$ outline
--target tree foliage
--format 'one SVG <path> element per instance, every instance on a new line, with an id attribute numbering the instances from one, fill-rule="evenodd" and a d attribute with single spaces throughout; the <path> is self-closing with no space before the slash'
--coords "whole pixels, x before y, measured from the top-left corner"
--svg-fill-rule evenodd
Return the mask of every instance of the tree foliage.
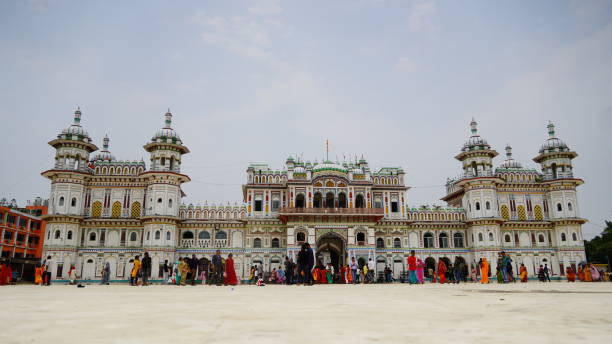
<path id="1" fill-rule="evenodd" d="M 606 227 L 600 235 L 588 241 L 586 239 L 584 242 L 587 259 L 589 262 L 605 264 L 608 264 L 609 260 L 612 261 L 612 221 L 605 221 Z"/>

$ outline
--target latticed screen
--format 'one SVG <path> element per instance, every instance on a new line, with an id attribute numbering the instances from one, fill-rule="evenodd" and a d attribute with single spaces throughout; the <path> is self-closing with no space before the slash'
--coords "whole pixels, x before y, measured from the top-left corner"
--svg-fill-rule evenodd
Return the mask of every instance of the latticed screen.
<path id="1" fill-rule="evenodd" d="M 117 201 L 113 203 L 111 217 L 115 218 L 119 218 L 121 215 L 121 203 Z"/>
<path id="2" fill-rule="evenodd" d="M 131 213 L 131 217 L 134 218 L 139 218 L 141 211 L 141 206 L 139 202 L 135 202 L 132 204 Z"/>
<path id="3" fill-rule="evenodd" d="M 501 208 L 501 215 L 505 220 L 509 220 L 510 216 L 509 214 L 509 210 L 507 206 L 506 205 L 502 205 Z"/>
<path id="4" fill-rule="evenodd" d="M 95 218 L 101 217 L 102 211 L 102 206 L 101 202 L 97 201 L 92 204 L 92 217 L 97 217 Z"/>
<path id="5" fill-rule="evenodd" d="M 543 217 L 542 208 L 538 205 L 537 204 L 534 208 L 534 212 L 535 218 L 537 221 L 542 221 L 543 219 Z"/>
<path id="6" fill-rule="evenodd" d="M 519 205 L 517 209 L 519 220 L 523 220 L 522 221 L 526 220 L 526 214 L 524 206 L 520 205 Z"/>

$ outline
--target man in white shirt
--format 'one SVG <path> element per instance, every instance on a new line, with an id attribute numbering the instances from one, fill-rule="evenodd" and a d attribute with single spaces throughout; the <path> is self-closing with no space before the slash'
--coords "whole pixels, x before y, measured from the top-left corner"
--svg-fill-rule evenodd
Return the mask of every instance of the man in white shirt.
<path id="1" fill-rule="evenodd" d="M 48 256 L 43 263 L 44 267 L 43 278 L 43 285 L 50 286 L 51 280 L 51 275 L 52 263 L 51 256 Z"/>
<path id="2" fill-rule="evenodd" d="M 375 269 L 376 267 L 374 262 L 371 257 L 370 259 L 369 257 L 368 266 L 368 272 L 367 281 L 368 279 L 369 283 L 373 283 L 374 281 L 375 273 Z"/>

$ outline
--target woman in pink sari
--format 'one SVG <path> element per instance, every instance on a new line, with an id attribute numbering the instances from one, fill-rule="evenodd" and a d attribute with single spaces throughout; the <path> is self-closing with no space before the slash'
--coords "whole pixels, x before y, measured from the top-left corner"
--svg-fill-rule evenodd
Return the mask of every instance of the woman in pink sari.
<path id="1" fill-rule="evenodd" d="M 595 282 L 600 280 L 600 274 L 598 269 L 593 265 L 591 265 L 591 273 L 592 281 Z"/>
<path id="2" fill-rule="evenodd" d="M 420 259 L 417 259 L 417 279 L 419 284 L 423 284 L 424 282 L 424 270 L 425 266 L 424 262 Z"/>

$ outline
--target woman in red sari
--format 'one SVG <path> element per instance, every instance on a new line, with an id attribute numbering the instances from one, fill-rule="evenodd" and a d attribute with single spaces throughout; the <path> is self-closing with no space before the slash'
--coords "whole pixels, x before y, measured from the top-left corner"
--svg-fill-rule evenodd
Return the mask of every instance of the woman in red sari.
<path id="1" fill-rule="evenodd" d="M 567 281 L 570 282 L 575 282 L 576 277 L 576 273 L 575 272 L 571 266 L 568 266 L 566 269 L 566 273 Z"/>
<path id="2" fill-rule="evenodd" d="M 231 252 L 225 261 L 225 275 L 224 284 L 233 286 L 238 284 L 237 278 L 234 266 L 233 256 Z"/>
<path id="3" fill-rule="evenodd" d="M 1 263 L 0 264 L 0 285 L 4 285 L 7 284 L 7 279 L 8 265 L 3 262 Z"/>
<path id="4" fill-rule="evenodd" d="M 439 261 L 438 268 L 438 272 L 440 283 L 440 284 L 444 284 L 446 281 L 446 277 L 445 275 L 447 271 L 447 268 L 445 263 L 441 258 Z"/>

